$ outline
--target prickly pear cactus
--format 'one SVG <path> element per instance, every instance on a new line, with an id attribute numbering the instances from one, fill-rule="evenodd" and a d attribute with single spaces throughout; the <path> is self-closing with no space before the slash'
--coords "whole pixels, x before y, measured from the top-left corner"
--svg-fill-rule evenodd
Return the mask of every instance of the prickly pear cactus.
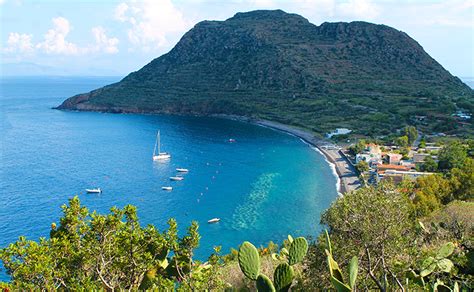
<path id="1" fill-rule="evenodd" d="M 294 278 L 294 272 L 292 267 L 286 263 L 281 263 L 283 264 L 278 265 L 274 272 L 274 279 L 275 287 L 277 291 L 288 291 L 291 285 Z"/>
<path id="2" fill-rule="evenodd" d="M 302 261 L 306 254 L 308 250 L 308 245 L 307 240 L 303 237 L 299 237 L 295 239 L 294 239 L 291 244 L 289 250 L 289 256 L 288 261 L 289 265 L 293 265 Z"/>
<path id="3" fill-rule="evenodd" d="M 275 288 L 272 282 L 266 275 L 262 274 L 260 274 L 257 278 L 256 282 L 257 290 L 257 291 L 262 292 L 276 292 Z"/>
<path id="4" fill-rule="evenodd" d="M 260 273 L 260 259 L 258 251 L 254 245 L 247 241 L 245 241 L 240 247 L 238 255 L 238 259 L 240 268 L 246 277 L 252 280 L 257 280 Z"/>

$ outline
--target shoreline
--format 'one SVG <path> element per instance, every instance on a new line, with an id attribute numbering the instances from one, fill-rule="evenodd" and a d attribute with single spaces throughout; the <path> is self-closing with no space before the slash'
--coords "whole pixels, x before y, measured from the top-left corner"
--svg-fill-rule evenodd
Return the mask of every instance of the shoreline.
<path id="1" fill-rule="evenodd" d="M 306 130 L 300 129 L 287 125 L 271 121 L 259 119 L 253 119 L 241 116 L 225 115 L 211 115 L 214 117 L 229 119 L 254 124 L 283 132 L 289 134 L 298 138 L 323 155 L 328 163 L 332 171 L 335 175 L 337 179 L 337 190 L 340 195 L 354 190 L 360 187 L 360 184 L 357 172 L 352 165 L 343 154 L 341 150 L 324 146 L 331 146 L 332 144 L 320 138 L 315 137 L 312 133 Z"/>

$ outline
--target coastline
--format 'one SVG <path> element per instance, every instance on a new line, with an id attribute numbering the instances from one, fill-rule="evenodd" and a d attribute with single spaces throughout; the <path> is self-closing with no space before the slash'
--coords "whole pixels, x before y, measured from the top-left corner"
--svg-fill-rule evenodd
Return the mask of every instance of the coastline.
<path id="1" fill-rule="evenodd" d="M 316 137 L 309 131 L 272 121 L 257 119 L 253 119 L 241 116 L 225 115 L 212 115 L 212 116 L 246 122 L 280 131 L 281 131 L 299 138 L 324 156 L 337 179 L 337 188 L 339 193 L 342 194 L 352 191 L 360 187 L 360 184 L 357 172 L 352 165 L 347 159 L 342 152 L 342 150 L 327 146 L 331 146 L 333 145 L 324 140 Z"/>

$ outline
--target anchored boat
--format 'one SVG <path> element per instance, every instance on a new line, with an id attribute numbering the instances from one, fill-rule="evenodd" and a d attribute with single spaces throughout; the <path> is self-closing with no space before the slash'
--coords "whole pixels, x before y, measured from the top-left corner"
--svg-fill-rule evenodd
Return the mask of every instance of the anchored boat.
<path id="1" fill-rule="evenodd" d="M 156 161 L 162 160 L 166 160 L 170 159 L 171 155 L 169 153 L 165 152 L 161 152 L 160 133 L 160 131 L 158 131 L 155 143 L 155 145 L 153 153 L 153 160 Z"/>
<path id="2" fill-rule="evenodd" d="M 86 189 L 86 192 L 89 193 L 100 193 L 102 192 L 100 188 L 96 188 L 94 189 Z"/>
<path id="3" fill-rule="evenodd" d="M 215 218 L 208 220 L 208 223 L 216 223 L 220 221 L 220 218 Z"/>

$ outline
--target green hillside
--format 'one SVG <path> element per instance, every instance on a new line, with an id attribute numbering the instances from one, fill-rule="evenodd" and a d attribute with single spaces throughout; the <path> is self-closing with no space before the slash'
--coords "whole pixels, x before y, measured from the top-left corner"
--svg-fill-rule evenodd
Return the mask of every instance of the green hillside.
<path id="1" fill-rule="evenodd" d="M 203 21 L 187 32 L 170 52 L 155 59 L 138 71 L 131 73 L 120 82 L 70 98 L 57 108 L 66 109 L 118 112 L 189 114 L 205 115 L 214 114 L 230 114 L 267 119 L 306 128 L 323 134 L 337 127 L 346 127 L 355 130 L 355 134 L 372 135 L 382 135 L 390 133 L 406 124 L 414 124 L 424 132 L 436 132 L 470 134 L 474 133 L 471 120 L 462 121 L 452 116 L 457 110 L 473 113 L 474 109 L 474 97 L 473 90 L 453 76 L 425 52 L 419 44 L 405 33 L 384 25 L 378 25 L 364 22 L 312 24 L 299 15 L 286 13 L 280 10 L 239 13 L 225 21 Z"/>

